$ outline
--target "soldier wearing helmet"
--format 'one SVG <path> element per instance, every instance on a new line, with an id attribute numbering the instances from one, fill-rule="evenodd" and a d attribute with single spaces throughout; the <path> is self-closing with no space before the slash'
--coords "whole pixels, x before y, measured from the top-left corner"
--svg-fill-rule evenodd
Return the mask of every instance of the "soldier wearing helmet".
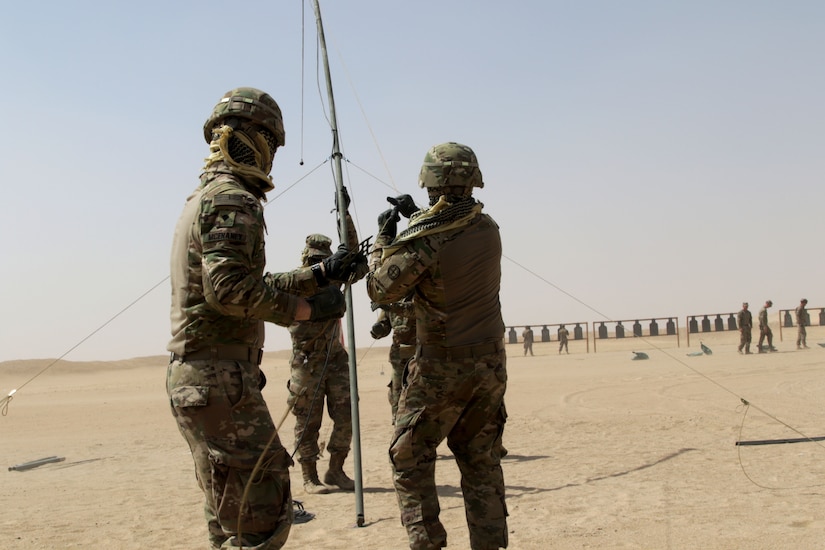
<path id="1" fill-rule="evenodd" d="M 738 352 L 741 354 L 751 354 L 750 347 L 752 339 L 752 315 L 748 308 L 749 304 L 745 301 L 742 305 L 742 309 L 737 313 L 737 321 L 740 333 L 740 342 L 738 348 Z"/>
<path id="2" fill-rule="evenodd" d="M 389 449 L 401 516 L 412 550 L 446 547 L 447 533 L 439 519 L 439 506 L 434 477 L 438 445 L 446 438 L 459 466 L 471 549 L 505 548 L 508 542 L 501 442 L 506 416 L 504 403 L 507 375 L 503 337 L 504 331 L 499 296 L 502 248 L 498 225 L 472 196 L 473 188 L 484 186 L 477 158 L 471 148 L 453 141 L 432 147 L 425 156 L 418 182 L 428 193 L 430 207 L 412 214 L 408 228 L 396 235 L 398 216 L 392 209 L 379 215 L 379 233 L 372 259 L 372 270 L 367 276 L 367 292 L 374 303 L 387 306 L 411 294 L 416 322 L 416 354 L 407 366 L 407 378 L 398 403 L 393 440 Z"/>
<path id="3" fill-rule="evenodd" d="M 351 396 L 349 370 L 349 356 L 342 343 L 341 325 L 337 318 L 323 321 L 295 321 L 289 325 L 292 347 L 290 376 L 287 403 L 295 417 L 294 433 L 298 459 L 302 472 L 304 491 L 310 494 L 327 494 L 329 485 L 347 491 L 354 491 L 354 481 L 345 474 L 343 465 L 350 451 L 353 431 L 351 411 Z M 321 262 L 332 255 L 331 238 L 318 233 L 307 236 L 300 263 L 305 267 Z M 327 410 L 332 421 L 332 428 L 327 446 L 330 456 L 328 469 L 321 483 L 317 471 L 317 463 L 321 454 L 319 439 L 326 401 Z M 347 212 L 347 248 L 355 251 L 358 247 L 358 238 L 353 221 Z M 343 194 L 348 206 L 349 198 L 344 187 Z"/>
<path id="4" fill-rule="evenodd" d="M 797 341 L 796 344 L 798 349 L 807 349 L 808 347 L 806 341 L 807 336 L 806 327 L 809 323 L 808 313 L 807 312 L 806 307 L 808 300 L 803 298 L 795 310 L 795 314 L 798 331 Z"/>
<path id="5" fill-rule="evenodd" d="M 758 314 L 758 318 L 760 333 L 758 344 L 758 353 L 764 353 L 767 351 L 773 352 L 778 351 L 772 344 L 772 331 L 769 326 L 768 321 L 768 310 L 773 304 L 771 300 L 767 300 L 764 305 L 760 310 Z M 763 343 L 767 338 L 767 348 L 763 348 Z"/>
<path id="6" fill-rule="evenodd" d="M 265 379 L 260 369 L 264 340 L 264 322 L 286 326 L 297 320 L 322 321 L 341 318 L 346 308 L 341 290 L 328 282 L 350 277 L 338 254 L 285 274 L 265 273 L 264 219 L 262 202 L 273 184 L 269 175 L 276 149 L 285 143 L 280 107 L 268 94 L 253 88 L 237 88 L 222 97 L 204 126 L 204 135 L 211 150 L 196 190 L 188 197 L 173 236 L 171 260 L 171 339 L 167 348 L 171 353 L 167 374 L 167 388 L 172 412 L 193 456 L 197 480 L 205 496 L 205 511 L 211 548 L 280 549 L 288 538 L 293 516 L 288 466 L 293 462 L 280 441 L 261 391 Z M 192 542 L 176 541 L 171 546 L 192 546 Z"/>

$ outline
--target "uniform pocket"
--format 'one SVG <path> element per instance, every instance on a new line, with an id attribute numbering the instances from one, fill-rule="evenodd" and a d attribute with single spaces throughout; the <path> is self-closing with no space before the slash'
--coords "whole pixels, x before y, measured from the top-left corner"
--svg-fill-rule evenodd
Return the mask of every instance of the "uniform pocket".
<path id="1" fill-rule="evenodd" d="M 208 401 L 209 390 L 209 386 L 180 386 L 170 390 L 170 399 L 173 406 L 177 408 L 196 407 L 205 407 Z"/>
<path id="2" fill-rule="evenodd" d="M 422 453 L 425 449 L 424 442 L 417 442 L 415 429 L 421 420 L 424 409 L 416 409 L 405 413 L 396 417 L 395 422 L 395 428 L 393 440 L 390 447 L 390 458 L 396 470 L 401 470 L 412 467 L 422 457 Z"/>
<path id="3" fill-rule="evenodd" d="M 293 462 L 279 442 L 262 455 L 263 448 L 259 444 L 247 445 L 239 441 L 213 438 L 207 441 L 211 473 L 211 483 L 212 495 L 221 525 L 235 525 L 241 520 L 243 532 L 256 534 L 274 532 L 279 525 L 292 524 L 289 469 Z"/>
<path id="4" fill-rule="evenodd" d="M 287 404 L 297 414 L 301 412 L 307 405 L 305 402 L 308 388 L 303 382 L 303 381 L 293 376 L 294 377 L 287 382 L 288 393 Z"/>

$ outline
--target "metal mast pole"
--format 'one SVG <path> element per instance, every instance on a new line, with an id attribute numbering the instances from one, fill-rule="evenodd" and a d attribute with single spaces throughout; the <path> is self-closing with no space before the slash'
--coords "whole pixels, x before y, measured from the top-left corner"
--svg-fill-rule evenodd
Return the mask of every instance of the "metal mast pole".
<path id="1" fill-rule="evenodd" d="M 356 503 L 357 526 L 362 527 L 364 523 L 363 490 L 361 460 L 359 407 L 357 378 L 352 296 L 351 285 L 345 284 L 345 296 L 347 308 L 347 343 L 348 349 L 353 436 L 352 441 Z M 317 23 L 318 35 L 325 73 L 330 113 L 330 122 L 333 139 L 333 150 L 332 154 L 334 175 L 336 184 L 339 225 L 339 235 L 341 243 L 347 243 L 346 204 L 344 198 L 341 161 L 342 157 L 339 144 L 337 123 L 331 77 L 320 9 L 318 0 L 313 0 L 313 4 Z"/>

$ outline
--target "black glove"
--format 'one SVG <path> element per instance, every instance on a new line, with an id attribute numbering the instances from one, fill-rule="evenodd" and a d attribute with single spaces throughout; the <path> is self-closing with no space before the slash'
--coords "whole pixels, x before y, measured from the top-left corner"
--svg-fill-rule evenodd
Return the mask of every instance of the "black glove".
<path id="1" fill-rule="evenodd" d="M 369 334 L 375 339 L 379 339 L 385 337 L 390 334 L 391 330 L 390 322 L 385 321 L 380 321 L 373 324 Z"/>
<path id="2" fill-rule="evenodd" d="M 346 310 L 346 305 L 343 293 L 335 286 L 327 286 L 313 296 L 306 299 L 311 308 L 310 321 L 322 321 L 342 318 Z"/>
<path id="3" fill-rule="evenodd" d="M 391 240 L 394 239 L 397 233 L 397 223 L 400 219 L 398 208 L 391 208 L 381 213 L 378 217 L 378 225 L 379 229 L 378 232 L 379 236 L 383 236 L 387 237 Z"/>
<path id="4" fill-rule="evenodd" d="M 416 212 L 418 208 L 410 194 L 403 194 L 396 197 L 387 197 L 387 201 L 394 206 L 401 215 L 409 219 L 412 214 Z"/>
<path id="5" fill-rule="evenodd" d="M 345 281 L 349 278 L 350 270 L 351 256 L 345 244 L 341 244 L 333 255 L 326 258 L 320 262 L 323 263 L 325 275 L 327 279 L 335 281 Z"/>
<path id="6" fill-rule="evenodd" d="M 355 257 L 349 267 L 350 274 L 346 282 L 354 283 L 364 278 L 368 274 L 370 270 L 367 258 L 364 254 L 359 252 Z"/>
<path id="7" fill-rule="evenodd" d="M 344 200 L 344 209 L 346 210 L 350 207 L 351 200 L 346 187 L 342 186 L 341 190 Z M 337 190 L 335 196 L 335 208 L 337 212 L 339 209 L 339 205 L 338 201 L 339 197 Z"/>
<path id="8" fill-rule="evenodd" d="M 371 311 L 375 311 L 379 309 L 386 311 L 390 310 L 390 306 L 388 305 L 383 304 L 379 304 L 375 302 L 371 302 L 370 307 L 371 307 Z"/>

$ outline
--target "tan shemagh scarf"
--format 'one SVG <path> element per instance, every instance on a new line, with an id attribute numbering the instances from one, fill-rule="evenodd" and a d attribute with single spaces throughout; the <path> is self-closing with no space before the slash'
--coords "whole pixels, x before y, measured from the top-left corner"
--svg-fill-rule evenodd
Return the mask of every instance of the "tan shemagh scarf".
<path id="1" fill-rule="evenodd" d="M 274 184 L 269 173 L 271 169 L 269 147 L 262 135 L 258 134 L 254 142 L 244 131 L 236 131 L 227 125 L 223 125 L 216 131 L 219 135 L 214 138 L 210 144 L 210 154 L 205 160 L 204 171 L 216 163 L 223 161 L 236 175 L 259 182 L 261 190 L 265 193 L 274 189 Z M 228 152 L 228 146 L 229 138 L 235 136 L 254 152 L 257 166 L 242 164 L 235 161 Z"/>

